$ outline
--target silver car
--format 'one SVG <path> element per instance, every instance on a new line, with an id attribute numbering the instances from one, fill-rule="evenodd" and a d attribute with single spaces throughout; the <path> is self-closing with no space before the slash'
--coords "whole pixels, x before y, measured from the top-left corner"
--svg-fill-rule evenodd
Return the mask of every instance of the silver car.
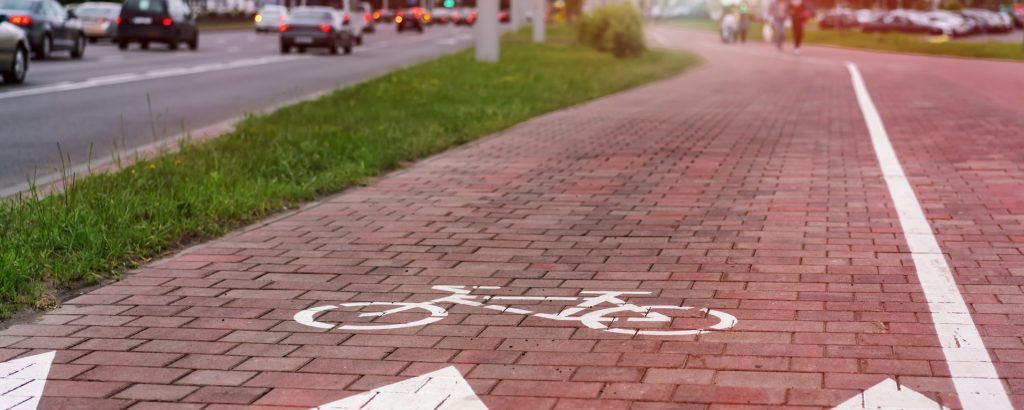
<path id="1" fill-rule="evenodd" d="M 7 22 L 8 17 L 5 15 L 0 15 L 0 76 L 5 84 L 20 83 L 24 81 L 28 69 L 29 59 L 29 45 L 24 31 L 17 26 Z"/>
<path id="2" fill-rule="evenodd" d="M 122 4 L 105 2 L 87 2 L 80 5 L 76 8 L 75 13 L 81 21 L 83 26 L 83 31 L 90 42 L 95 42 L 100 39 L 112 39 L 116 36 L 118 27 L 117 20 L 120 14 Z"/>

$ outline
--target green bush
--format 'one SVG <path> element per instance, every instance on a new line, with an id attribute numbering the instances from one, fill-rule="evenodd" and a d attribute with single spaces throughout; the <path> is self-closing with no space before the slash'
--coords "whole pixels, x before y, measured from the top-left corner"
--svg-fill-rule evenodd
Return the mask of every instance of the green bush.
<path id="1" fill-rule="evenodd" d="M 616 58 L 623 58 L 636 57 L 642 54 L 646 49 L 643 32 L 643 20 L 641 15 L 631 3 L 618 3 L 599 7 L 584 15 L 577 27 L 578 38 L 580 42 L 603 52 L 611 52 Z"/>

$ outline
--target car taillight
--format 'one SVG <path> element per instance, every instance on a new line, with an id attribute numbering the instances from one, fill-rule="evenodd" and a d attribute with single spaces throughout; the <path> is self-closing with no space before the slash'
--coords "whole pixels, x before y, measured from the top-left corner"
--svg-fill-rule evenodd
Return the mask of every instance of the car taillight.
<path id="1" fill-rule="evenodd" d="M 321 31 L 326 33 L 331 31 L 331 27 L 328 25 L 324 25 L 320 26 L 320 28 Z"/>
<path id="2" fill-rule="evenodd" d="M 115 21 L 116 23 L 116 24 L 120 25 L 122 22 L 122 17 L 118 16 Z"/>
<path id="3" fill-rule="evenodd" d="M 162 23 L 163 26 L 171 26 L 173 22 L 172 19 L 168 18 L 164 18 L 161 23 Z"/>
<path id="4" fill-rule="evenodd" d="M 289 27 L 287 26 L 289 25 L 283 24 L 279 26 L 279 30 L 280 32 L 284 32 L 288 31 Z"/>
<path id="5" fill-rule="evenodd" d="M 364 21 L 368 23 L 372 21 L 373 20 L 372 15 L 368 12 L 364 14 Z"/>
<path id="6" fill-rule="evenodd" d="M 350 21 L 350 16 L 348 14 L 344 14 L 346 15 L 343 15 L 343 23 L 348 24 Z"/>
<path id="7" fill-rule="evenodd" d="M 20 26 L 29 26 L 32 20 L 30 16 L 13 16 L 9 18 L 10 23 Z"/>

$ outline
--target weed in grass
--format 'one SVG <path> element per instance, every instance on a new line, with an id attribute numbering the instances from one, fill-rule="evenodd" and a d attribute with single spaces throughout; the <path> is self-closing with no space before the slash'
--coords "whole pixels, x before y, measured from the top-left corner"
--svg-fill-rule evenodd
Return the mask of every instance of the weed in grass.
<path id="1" fill-rule="evenodd" d="M 504 37 L 500 64 L 476 64 L 471 51 L 456 53 L 332 93 L 317 100 L 287 107 L 265 116 L 253 116 L 242 121 L 232 133 L 204 142 L 182 142 L 179 150 L 129 165 L 120 171 L 79 179 L 57 194 L 44 197 L 34 190 L 14 200 L 0 201 L 0 315 L 32 304 L 44 291 L 44 282 L 63 289 L 90 284 L 191 241 L 213 238 L 259 218 L 342 189 L 414 160 L 502 129 L 541 114 L 675 74 L 697 61 L 692 56 L 659 51 L 624 61 L 573 43 L 570 29 L 559 26 L 551 28 L 549 45 L 533 45 L 527 31 Z"/>

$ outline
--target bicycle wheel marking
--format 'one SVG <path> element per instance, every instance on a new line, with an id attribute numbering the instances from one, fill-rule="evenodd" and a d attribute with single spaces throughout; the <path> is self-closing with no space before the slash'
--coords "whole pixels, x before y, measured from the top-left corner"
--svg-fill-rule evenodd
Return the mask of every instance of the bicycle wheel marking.
<path id="1" fill-rule="evenodd" d="M 447 315 L 447 309 L 441 305 L 459 305 L 482 308 L 499 312 L 534 316 L 551 320 L 578 322 L 587 328 L 620 334 L 658 336 L 685 336 L 730 329 L 738 322 L 734 315 L 712 309 L 670 305 L 638 306 L 620 299 L 623 295 L 648 295 L 653 292 L 631 291 L 581 291 L 579 297 L 472 295 L 471 291 L 479 289 L 494 290 L 501 288 L 492 286 L 475 286 L 446 285 L 432 286 L 434 290 L 451 292 L 451 295 L 424 302 L 351 302 L 313 307 L 294 314 L 294 320 L 303 325 L 319 329 L 335 329 L 347 331 L 387 330 L 423 326 L 443 320 Z M 383 318 L 388 315 L 411 312 L 428 313 L 426 317 L 404 322 L 359 324 L 333 323 L 316 319 L 321 315 L 334 309 L 377 307 L 392 307 L 393 308 L 357 314 L 361 318 Z M 717 319 L 713 325 L 696 328 L 652 330 L 654 329 L 612 327 L 616 322 L 672 323 L 674 319 L 658 311 L 692 311 L 702 313 L 701 319 Z M 558 313 L 541 313 L 505 305 L 481 303 L 496 300 L 541 302 L 562 301 L 579 301 L 578 305 L 565 307 Z M 624 317 L 615 317 L 620 313 L 632 313 L 640 316 Z"/>

